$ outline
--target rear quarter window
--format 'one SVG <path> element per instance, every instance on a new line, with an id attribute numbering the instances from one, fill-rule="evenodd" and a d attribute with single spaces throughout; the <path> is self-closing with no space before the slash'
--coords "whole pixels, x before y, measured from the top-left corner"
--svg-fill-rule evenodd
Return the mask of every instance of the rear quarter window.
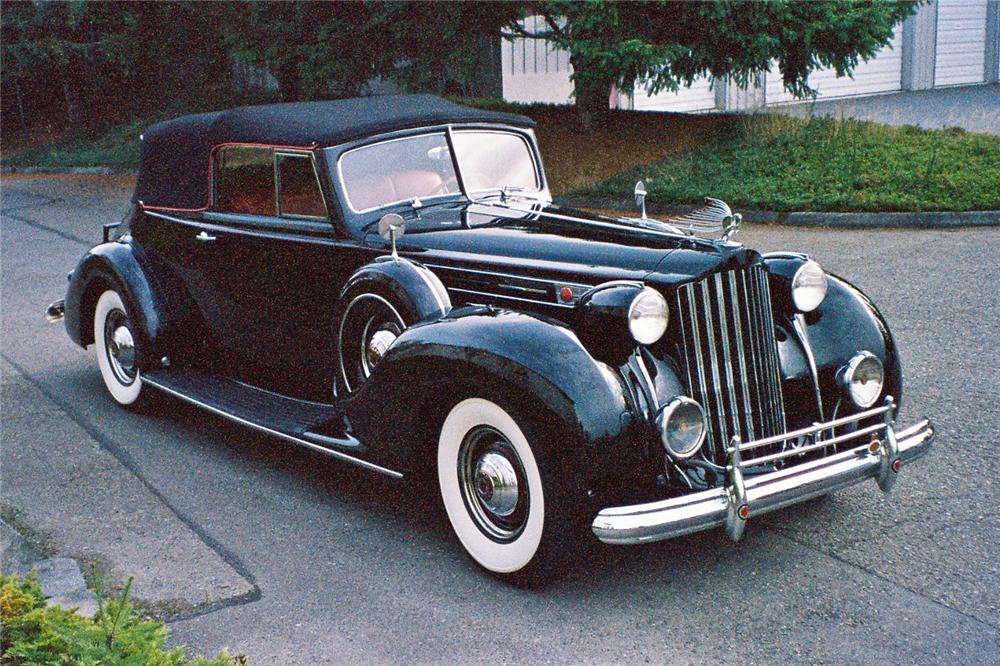
<path id="1" fill-rule="evenodd" d="M 227 146 L 219 149 L 217 153 L 215 176 L 215 209 L 221 212 L 240 213 L 267 216 L 276 216 L 276 205 L 273 151 L 269 148 L 238 146 Z"/>

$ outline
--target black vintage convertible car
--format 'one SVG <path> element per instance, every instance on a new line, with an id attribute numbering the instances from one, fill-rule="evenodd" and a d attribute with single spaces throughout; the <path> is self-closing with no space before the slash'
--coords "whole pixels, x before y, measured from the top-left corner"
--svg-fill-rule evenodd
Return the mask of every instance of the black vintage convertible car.
<path id="1" fill-rule="evenodd" d="M 93 345 L 106 388 L 119 404 L 136 407 L 163 392 L 279 438 L 386 475 L 436 481 L 448 518 L 461 544 L 476 562 L 496 575 L 531 579 L 571 562 L 569 550 L 586 528 L 607 544 L 641 543 L 719 526 L 739 540 L 749 518 L 868 479 L 889 491 L 902 465 L 928 451 L 934 432 L 928 420 L 901 429 L 894 421 L 903 387 L 898 353 L 886 322 L 865 294 L 800 253 L 760 254 L 733 241 L 741 219 L 716 199 L 687 215 L 657 221 L 646 217 L 641 182 L 634 193 L 642 212 L 631 218 L 602 217 L 552 206 L 530 118 L 472 109 L 426 95 L 246 107 L 179 118 L 150 127 L 142 138 L 141 166 L 130 213 L 122 223 L 105 225 L 104 238 L 70 273 L 68 293 L 47 310 L 80 346 Z"/>

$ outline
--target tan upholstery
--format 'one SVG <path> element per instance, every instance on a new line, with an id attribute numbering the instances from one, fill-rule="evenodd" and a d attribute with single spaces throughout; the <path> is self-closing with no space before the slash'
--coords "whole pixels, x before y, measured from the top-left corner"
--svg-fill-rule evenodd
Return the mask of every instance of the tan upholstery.
<path id="1" fill-rule="evenodd" d="M 387 176 L 378 176 L 366 179 L 355 179 L 349 183 L 349 196 L 352 207 L 356 210 L 362 210 L 397 201 L 440 194 L 443 190 L 443 182 L 441 177 L 433 171 L 409 170 L 391 173 Z"/>

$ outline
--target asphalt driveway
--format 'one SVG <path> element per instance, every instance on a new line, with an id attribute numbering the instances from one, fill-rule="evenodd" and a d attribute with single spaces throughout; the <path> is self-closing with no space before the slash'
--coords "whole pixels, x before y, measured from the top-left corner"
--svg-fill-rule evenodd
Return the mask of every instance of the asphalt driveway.
<path id="1" fill-rule="evenodd" d="M 463 556 L 436 501 L 435 489 L 409 487 L 286 445 L 167 399 L 151 416 L 118 409 L 104 393 L 91 353 L 74 347 L 60 327 L 44 323 L 43 308 L 65 291 L 65 273 L 100 236 L 100 224 L 120 218 L 129 194 L 128 179 L 6 176 L 2 182 L 2 489 L 3 509 L 68 554 L 101 561 L 110 579 L 137 575 L 137 594 L 171 616 L 172 640 L 203 654 L 227 646 L 259 664 L 478 662 L 983 663 L 1000 662 L 1000 463 L 995 440 L 1000 428 L 1000 230 L 838 232 L 751 226 L 738 238 L 761 250 L 802 249 L 862 287 L 883 309 L 902 351 L 906 383 L 901 422 L 929 415 L 938 423 L 939 439 L 930 456 L 905 469 L 893 494 L 884 497 L 873 482 L 751 522 L 744 541 L 734 546 L 718 531 L 636 548 L 583 544 L 567 578 L 540 591 L 513 589 L 480 572 Z"/>

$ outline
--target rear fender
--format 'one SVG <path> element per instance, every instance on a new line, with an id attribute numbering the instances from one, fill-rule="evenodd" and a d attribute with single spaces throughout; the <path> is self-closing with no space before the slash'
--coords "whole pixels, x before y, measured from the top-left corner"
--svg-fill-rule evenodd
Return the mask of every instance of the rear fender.
<path id="1" fill-rule="evenodd" d="M 138 363 L 141 369 L 159 364 L 160 355 L 159 344 L 165 334 L 169 304 L 162 298 L 151 274 L 144 267 L 145 261 L 140 249 L 131 242 L 109 242 L 94 247 L 81 259 L 71 276 L 65 302 L 65 325 L 70 338 L 78 344 L 85 347 L 94 342 L 93 325 L 93 311 L 100 294 L 107 289 L 114 289 L 121 294 L 140 338 Z"/>

